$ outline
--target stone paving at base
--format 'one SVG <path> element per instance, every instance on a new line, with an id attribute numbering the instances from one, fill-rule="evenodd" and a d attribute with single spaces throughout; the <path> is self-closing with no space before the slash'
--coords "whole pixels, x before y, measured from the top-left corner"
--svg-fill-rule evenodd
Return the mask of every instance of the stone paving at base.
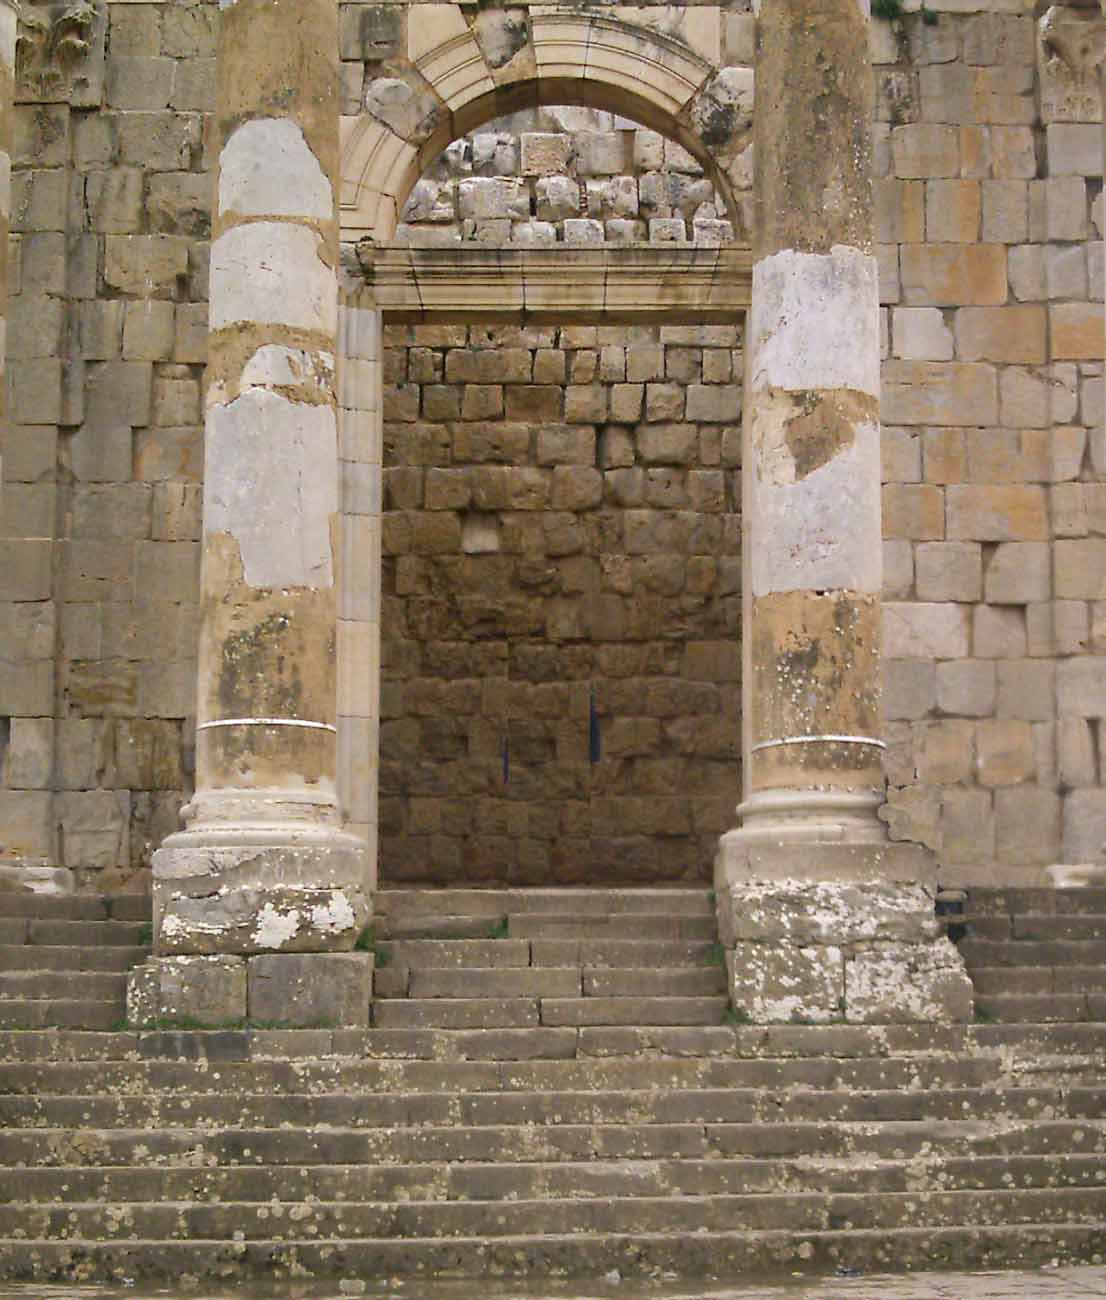
<path id="1" fill-rule="evenodd" d="M 1106 1266 L 1098 1265 L 1016 1271 L 940 1272 L 907 1275 L 879 1274 L 811 1279 L 796 1276 L 735 1285 L 659 1283 L 580 1282 L 534 1283 L 485 1280 L 407 1283 L 398 1278 L 366 1283 L 348 1279 L 334 1285 L 258 1286 L 199 1292 L 155 1287 L 31 1286 L 0 1286 L 0 1300 L 158 1300 L 172 1296 L 187 1296 L 191 1300 L 353 1300 L 356 1296 L 371 1300 L 1083 1300 L 1090 1297 L 1106 1297 Z"/>

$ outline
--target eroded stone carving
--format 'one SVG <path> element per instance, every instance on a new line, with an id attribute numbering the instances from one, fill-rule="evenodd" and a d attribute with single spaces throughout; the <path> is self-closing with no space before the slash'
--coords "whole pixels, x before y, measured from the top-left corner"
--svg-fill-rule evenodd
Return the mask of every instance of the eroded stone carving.
<path id="1" fill-rule="evenodd" d="M 16 53 L 17 97 L 55 101 L 66 100 L 79 105 L 98 105 L 103 73 L 105 11 L 90 0 L 68 0 L 64 3 L 24 5 L 20 11 Z"/>
<path id="2" fill-rule="evenodd" d="M 1106 21 L 1099 9 L 1085 9 L 1063 4 L 1050 6 L 1039 22 L 1039 54 L 1041 89 L 1041 112 L 1043 122 L 1100 120 L 1101 116 L 1101 76 L 1106 47 Z"/>

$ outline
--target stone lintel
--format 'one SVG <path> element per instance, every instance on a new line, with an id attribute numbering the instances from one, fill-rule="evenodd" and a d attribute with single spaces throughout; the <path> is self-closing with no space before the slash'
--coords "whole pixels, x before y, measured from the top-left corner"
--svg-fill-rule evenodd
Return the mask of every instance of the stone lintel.
<path id="1" fill-rule="evenodd" d="M 389 320 L 403 323 L 487 320 L 504 321 L 547 320 L 562 324 L 601 320 L 605 323 L 653 321 L 696 324 L 732 322 L 741 318 L 751 299 L 751 256 L 743 247 L 659 246 L 645 245 L 598 248 L 458 247 L 414 248 L 403 246 L 375 246 L 367 241 L 358 246 L 358 256 L 375 302 Z"/>

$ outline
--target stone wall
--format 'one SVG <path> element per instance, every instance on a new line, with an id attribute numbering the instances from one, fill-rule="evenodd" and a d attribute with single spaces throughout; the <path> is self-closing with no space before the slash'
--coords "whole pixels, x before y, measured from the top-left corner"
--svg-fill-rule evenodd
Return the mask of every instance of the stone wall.
<path id="1" fill-rule="evenodd" d="M 459 327 L 391 327 L 386 334 L 385 477 L 381 833 L 382 878 L 516 883 L 674 881 L 705 877 L 740 785 L 740 699 L 739 332 L 737 327 Z"/>
<path id="2" fill-rule="evenodd" d="M 977 13 L 947 13 L 936 3 L 931 23 L 919 15 L 874 27 L 879 105 L 876 151 L 887 353 L 883 369 L 886 709 L 891 828 L 937 847 L 947 880 L 1030 880 L 1049 862 L 1101 860 L 1106 852 L 1106 795 L 1100 745 L 1105 705 L 1106 445 L 1103 441 L 1101 18 L 1097 11 L 1057 6 L 1040 21 L 996 3 Z"/>
<path id="3" fill-rule="evenodd" d="M 1093 8 L 1057 6 L 1042 14 L 1004 0 L 931 0 L 922 12 L 872 26 L 879 103 L 876 142 L 886 353 L 884 365 L 888 823 L 939 850 L 945 882 L 1034 879 L 1048 862 L 1103 857 L 1106 815 L 1101 727 L 1106 710 L 1106 452 L 1102 429 L 1101 20 Z M 660 805 L 642 781 L 654 761 L 690 782 L 699 768 L 731 773 L 726 788 L 690 788 L 647 870 L 659 876 L 698 870 L 736 798 L 736 533 L 716 543 L 712 529 L 734 509 L 736 451 L 710 432 L 732 424 L 690 406 L 694 392 L 734 386 L 733 341 L 598 334 L 592 344 L 571 327 L 503 337 L 392 333 L 387 620 L 404 634 L 389 642 L 385 696 L 385 877 L 426 871 L 423 846 L 465 864 L 464 835 L 438 841 L 439 826 L 462 830 L 477 806 L 460 775 L 476 737 L 478 792 L 498 836 L 539 873 L 553 839 L 505 817 L 516 805 L 551 830 L 536 784 L 555 748 L 550 719 L 527 716 L 541 692 L 565 680 L 565 808 L 608 815 L 614 803 L 639 831 Z M 214 5 L 116 2 L 81 35 L 88 49 L 51 71 L 45 45 L 25 51 L 17 101 L 9 364 L 12 427 L 5 441 L 0 675 L 2 852 L 11 860 L 59 863 L 110 882 L 141 866 L 174 819 L 190 783 L 202 433 L 199 403 L 205 325 Z M 620 120 L 545 113 L 525 126 L 537 139 L 524 158 L 522 122 L 506 122 L 452 148 L 414 193 L 406 227 L 435 227 L 438 240 L 725 239 L 723 215 L 682 151 Z M 390 32 L 392 6 L 344 6 L 344 112 L 356 112 L 377 17 Z M 468 699 L 464 732 L 435 701 L 474 679 L 513 683 Z M 641 511 L 680 539 L 637 552 L 626 544 Z M 594 766 L 580 748 L 593 678 L 604 756 Z M 680 635 L 640 637 L 639 602 L 680 618 Z M 542 451 L 543 430 L 576 427 L 595 454 Z M 750 52 L 751 16 L 743 3 L 727 9 L 725 44 Z M 683 424 L 699 451 L 655 456 L 655 430 Z M 501 787 L 504 722 L 493 709 L 516 710 L 508 794 Z M 520 639 L 492 629 L 516 606 L 536 613 Z M 664 347 L 655 378 L 630 369 L 630 355 Z M 467 553 L 464 540 L 493 525 L 500 552 Z M 563 608 L 575 632 L 544 640 L 538 629 Z M 611 596 L 628 631 L 599 637 Z M 413 736 L 446 756 L 405 765 Z M 496 608 L 485 624 L 459 622 L 467 601 Z M 613 748 L 649 736 L 655 749 L 616 759 Z M 716 565 L 709 591 L 688 576 L 700 559 Z M 573 849 L 551 871 L 579 871 L 584 831 Z M 508 870 L 499 841 L 476 870 Z M 615 498 L 615 483 L 642 485 L 638 503 Z M 708 685 L 724 711 L 701 724 Z M 628 558 L 624 572 L 603 574 L 602 554 Z M 619 460 L 608 464 L 609 426 L 621 430 Z M 652 694 L 672 686 L 682 698 L 661 707 Z M 426 634 L 412 633 L 410 610 L 425 612 Z M 725 501 L 724 510 L 694 512 L 704 499 Z M 630 414 L 639 384 L 644 419 Z"/>
<path id="4" fill-rule="evenodd" d="M 380 855 L 384 879 L 495 883 L 654 882 L 706 878 L 740 786 L 740 332 L 735 326 L 482 328 L 459 325 L 386 330 L 384 589 Z M 582 245 L 641 241 L 719 243 L 733 234 L 700 164 L 678 145 L 609 112 L 561 107 L 518 113 L 450 146 L 413 190 L 396 237 L 417 246 L 467 242 Z"/>

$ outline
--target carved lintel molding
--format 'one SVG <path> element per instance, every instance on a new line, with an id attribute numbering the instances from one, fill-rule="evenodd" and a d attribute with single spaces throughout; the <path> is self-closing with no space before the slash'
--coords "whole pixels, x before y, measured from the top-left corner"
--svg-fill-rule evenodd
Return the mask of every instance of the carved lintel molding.
<path id="1" fill-rule="evenodd" d="M 46 3 L 20 4 L 16 53 L 16 94 L 18 99 L 42 102 L 68 102 L 80 106 L 98 105 L 103 81 L 105 9 L 97 0 L 50 0 Z"/>

